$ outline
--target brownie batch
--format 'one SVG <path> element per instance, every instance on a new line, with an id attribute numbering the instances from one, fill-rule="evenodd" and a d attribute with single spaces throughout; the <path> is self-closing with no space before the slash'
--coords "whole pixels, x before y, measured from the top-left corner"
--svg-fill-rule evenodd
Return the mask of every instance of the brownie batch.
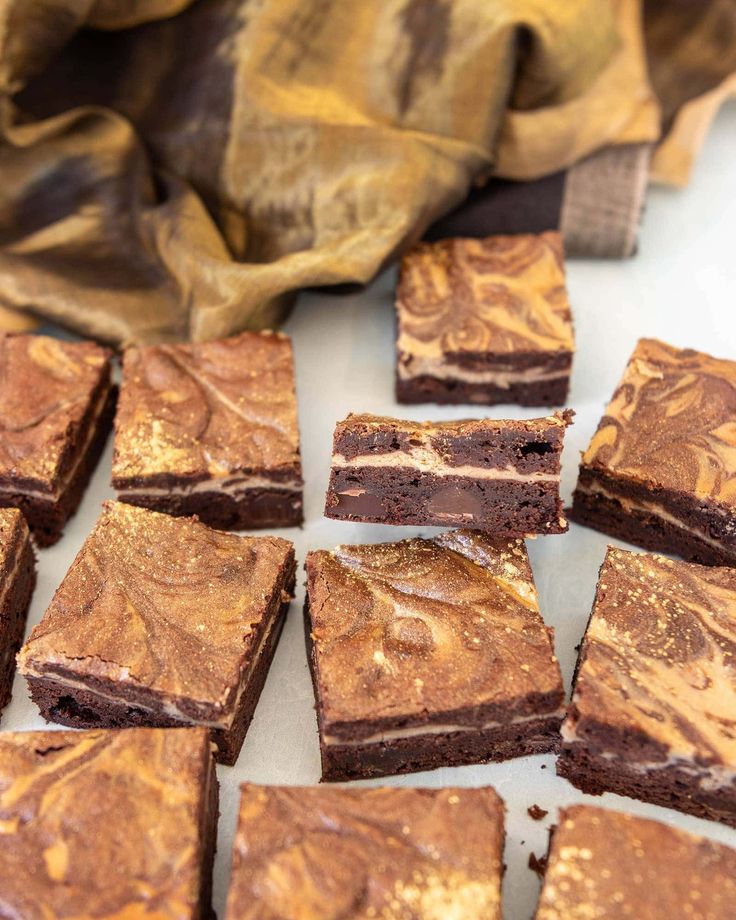
<path id="1" fill-rule="evenodd" d="M 581 464 L 571 519 L 685 561 L 608 547 L 567 706 L 552 632 L 542 618 L 524 536 L 563 534 L 568 527 L 560 497 L 561 450 L 574 413 L 567 408 L 535 419 L 423 422 L 354 413 L 336 425 L 325 515 L 340 520 L 456 529 L 389 543 L 346 545 L 307 553 L 304 626 L 315 699 L 323 781 L 349 781 L 555 751 L 558 773 L 586 793 L 614 792 L 736 827 L 736 363 L 647 339 L 639 342 Z M 107 503 L 38 624 L 21 645 L 35 577 L 34 548 L 56 542 L 78 505 L 112 424 L 111 353 L 96 345 L 28 335 L 0 335 L 0 506 L 0 599 L 0 708 L 9 701 L 15 661 L 45 719 L 86 731 L 0 732 L 0 913 L 21 917 L 72 916 L 209 918 L 219 798 L 214 762 L 236 763 L 295 591 L 294 544 L 276 536 L 243 536 L 226 531 L 298 525 L 302 520 L 302 477 L 292 344 L 282 333 L 245 333 L 217 342 L 136 347 L 125 350 L 115 430 L 112 482 L 119 500 Z M 493 789 L 267 787 L 244 785 L 234 846 L 226 918 L 500 920 L 505 806 Z M 403 260 L 397 294 L 397 401 L 560 406 L 567 396 L 574 341 L 558 233 L 419 244 Z M 536 919 L 736 917 L 736 850 L 655 822 L 598 808 L 564 808 L 551 838 Z"/>

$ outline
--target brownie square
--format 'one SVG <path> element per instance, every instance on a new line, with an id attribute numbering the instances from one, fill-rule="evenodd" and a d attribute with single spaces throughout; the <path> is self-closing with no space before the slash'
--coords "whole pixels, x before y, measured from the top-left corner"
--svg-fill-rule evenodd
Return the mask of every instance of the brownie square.
<path id="1" fill-rule="evenodd" d="M 302 481 L 293 356 L 290 340 L 282 333 L 248 332 L 220 341 L 191 344 L 160 345 L 127 349 L 124 355 L 120 403 L 116 418 L 112 484 L 122 501 L 175 515 L 198 515 L 203 522 L 221 529 L 245 529 L 299 525 L 303 520 Z"/>
<path id="2" fill-rule="evenodd" d="M 398 788 L 262 787 L 244 785 L 234 846 L 226 920 L 265 920 L 269 918 L 339 918 L 343 920 L 368 920 L 372 918 L 409 918 L 419 920 L 501 920 L 501 890 L 504 825 L 504 804 L 491 787 L 432 789 Z"/>
<path id="3" fill-rule="evenodd" d="M 543 622 L 526 550 L 522 540 L 506 541 L 470 531 L 456 531 L 432 538 L 363 546 L 339 546 L 333 551 L 309 552 L 306 562 L 307 580 L 306 635 L 317 705 L 323 780 L 344 780 L 432 769 L 440 766 L 495 761 L 557 749 L 564 697 L 559 665 L 554 654 L 553 633 Z"/>
<path id="4" fill-rule="evenodd" d="M 59 539 L 67 521 L 75 512 L 109 433 L 114 407 L 114 389 L 111 384 L 110 369 L 111 351 L 90 342 L 67 342 L 44 336 L 0 333 L 0 506 L 21 508 L 39 547 L 51 545 Z"/>
<path id="5" fill-rule="evenodd" d="M 515 403 L 527 406 L 563 405 L 567 397 L 574 345 L 572 320 L 566 291 L 562 239 L 558 232 L 489 237 L 485 239 L 454 238 L 415 246 L 402 260 L 396 302 L 398 321 L 396 393 L 399 403 L 471 403 L 484 404 Z"/>
<path id="6" fill-rule="evenodd" d="M 566 532 L 568 526 L 559 493 L 562 448 L 566 428 L 572 421 L 573 411 L 565 410 L 544 418 L 528 420 L 472 420 L 436 423 L 408 421 L 376 416 L 352 414 L 335 426 L 332 465 L 324 515 L 332 518 L 397 525 L 454 526 L 483 530 L 507 536 L 522 536 L 535 533 L 550 534 Z"/>
<path id="7" fill-rule="evenodd" d="M 736 826 L 736 570 L 723 567 L 706 567 L 649 554 L 637 554 L 609 547 L 601 572 L 592 613 L 580 652 L 572 701 L 562 728 L 563 743 L 557 771 L 582 790 L 595 795 L 607 790 Z"/>
<path id="8" fill-rule="evenodd" d="M 709 918 L 721 920 L 734 917 L 736 908 L 736 850 L 710 840 L 658 822 L 608 810 L 578 805 L 561 810 L 559 823 L 552 835 L 544 882 L 536 914 L 536 920 L 570 920 L 574 918 L 603 918 L 610 920 L 660 920 L 682 918 Z"/>
<path id="9" fill-rule="evenodd" d="M 209 920 L 211 913 L 211 876 L 216 836 L 218 791 L 209 735 L 205 729 L 181 730 L 137 729 L 120 731 L 41 731 L 0 734 L 0 900 L 3 916 L 18 918 L 147 917 Z"/>
<path id="10" fill-rule="evenodd" d="M 79 728 L 137 726 L 177 727 L 200 724 L 210 728 L 222 762 L 235 763 L 266 677 L 294 587 L 295 567 L 292 543 L 275 537 L 246 537 L 213 530 L 195 519 L 177 518 L 111 501 L 77 556 L 40 623 L 34 629 L 18 656 L 20 672 L 27 678 L 31 695 L 46 719 Z"/>
<path id="11" fill-rule="evenodd" d="M 611 401 L 582 460 L 571 515 L 573 520 L 649 549 L 675 553 L 690 561 L 715 565 L 736 565 L 736 463 L 733 455 L 736 442 L 736 362 L 717 359 L 690 349 L 680 350 L 656 340 L 642 339 L 637 345 Z"/>
<path id="12" fill-rule="evenodd" d="M 35 560 L 28 527 L 23 515 L 18 509 L 0 508 L 0 710 L 10 701 L 15 665 L 15 657 L 23 639 L 27 614 L 36 581 Z"/>

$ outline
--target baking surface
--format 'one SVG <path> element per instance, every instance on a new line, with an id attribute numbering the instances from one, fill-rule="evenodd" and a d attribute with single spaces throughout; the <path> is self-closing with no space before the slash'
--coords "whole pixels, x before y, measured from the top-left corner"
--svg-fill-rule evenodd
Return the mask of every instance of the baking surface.
<path id="1" fill-rule="evenodd" d="M 482 415 L 475 407 L 397 406 L 393 397 L 394 351 L 393 288 L 396 274 L 393 269 L 360 295 L 341 297 L 322 294 L 304 294 L 284 330 L 294 338 L 305 485 L 305 528 L 273 531 L 295 542 L 300 571 L 297 595 L 241 755 L 235 767 L 217 767 L 222 790 L 219 847 L 215 870 L 215 909 L 223 917 L 240 781 L 271 784 L 315 784 L 320 778 L 317 729 L 302 629 L 303 563 L 307 551 L 347 543 L 390 541 L 428 531 L 424 529 L 343 523 L 322 517 L 334 423 L 352 410 L 430 421 Z M 570 402 L 577 414 L 563 457 L 563 497 L 568 502 L 576 477 L 578 451 L 585 449 L 638 337 L 649 336 L 736 360 L 736 256 L 732 245 L 736 235 L 736 165 L 732 156 L 736 131 L 736 104 L 730 104 L 720 113 L 688 189 L 650 189 L 638 257 L 628 262 L 568 262 L 569 293 L 575 320 L 578 351 L 574 362 Z M 555 774 L 553 756 L 538 756 L 497 764 L 452 768 L 375 781 L 371 785 L 493 785 L 508 805 L 504 899 L 506 920 L 525 920 L 533 914 L 539 890 L 538 877 L 526 867 L 530 853 L 546 853 L 548 830 L 560 805 L 584 801 L 659 819 L 736 847 L 736 830 L 614 795 L 584 796 Z M 593 599 L 598 570 L 609 541 L 605 536 L 572 524 L 569 534 L 527 541 L 544 619 L 556 629 L 556 646 L 567 688 Z M 27 628 L 38 621 L 97 516 L 101 501 L 113 495 L 109 483 L 112 446 L 110 442 L 79 510 L 59 544 L 39 553 L 39 577 Z M 28 698 L 24 681 L 16 675 L 13 698 L 0 723 L 3 731 L 47 727 Z M 546 411 L 498 406 L 487 410 L 490 417 L 533 417 Z M 533 821 L 526 812 L 533 803 L 550 812 L 541 822 Z"/>

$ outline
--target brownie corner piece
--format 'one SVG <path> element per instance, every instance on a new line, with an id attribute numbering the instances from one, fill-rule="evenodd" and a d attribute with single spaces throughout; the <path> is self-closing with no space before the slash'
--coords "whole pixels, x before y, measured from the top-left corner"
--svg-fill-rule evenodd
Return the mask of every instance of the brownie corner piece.
<path id="1" fill-rule="evenodd" d="M 559 822 L 552 833 L 544 880 L 534 920 L 567 920 L 574 917 L 640 918 L 697 917 L 727 918 L 733 916 L 736 899 L 736 849 L 651 819 L 584 805 L 574 805 L 561 810 Z"/>
<path id="2" fill-rule="evenodd" d="M 483 239 L 453 238 L 415 245 L 402 259 L 396 295 L 397 341 L 396 400 L 401 403 L 484 404 L 514 403 L 526 406 L 554 406 L 566 403 L 574 346 L 573 324 L 566 289 L 562 237 L 556 230 L 537 234 L 499 235 Z"/>
<path id="3" fill-rule="evenodd" d="M 109 502 L 73 563 L 39 624 L 35 627 L 18 656 L 19 669 L 28 682 L 31 695 L 45 719 L 78 728 L 147 726 L 177 728 L 189 725 L 207 725 L 218 748 L 217 758 L 230 765 L 236 761 L 267 675 L 294 588 L 295 568 L 293 544 L 273 536 L 248 537 L 213 530 L 195 519 L 179 518 L 116 502 Z"/>
<path id="4" fill-rule="evenodd" d="M 694 563 L 736 566 L 736 468 L 729 458 L 733 451 L 736 410 L 736 361 L 719 359 L 691 349 L 679 349 L 653 339 L 639 340 L 618 386 L 582 459 L 570 519 L 650 550 L 676 554 Z"/>
<path id="5" fill-rule="evenodd" d="M 447 532 L 432 539 L 416 538 L 395 543 L 338 547 L 332 550 L 308 553 L 305 629 L 317 707 L 323 779 L 337 781 L 419 771 L 443 766 L 493 761 L 556 750 L 564 707 L 564 694 L 551 631 L 543 624 L 524 541 L 496 539 L 474 531 Z"/>
<path id="6" fill-rule="evenodd" d="M 295 526 L 303 522 L 303 487 L 292 344 L 286 334 L 267 332 L 246 332 L 218 341 L 189 344 L 167 344 L 129 348 L 124 355 L 120 402 L 116 418 L 112 484 L 121 501 L 180 516 L 196 515 L 205 523 L 220 529 L 246 529 Z"/>
<path id="7" fill-rule="evenodd" d="M 572 422 L 574 412 L 568 409 L 539 419 L 521 420 L 478 419 L 449 422 L 415 422 L 365 414 L 352 414 L 335 426 L 333 452 L 325 510 L 327 517 L 397 525 L 454 526 L 482 530 L 505 536 L 564 533 L 568 527 L 559 493 L 562 448 L 566 429 Z"/>
<path id="8" fill-rule="evenodd" d="M 250 920 L 257 917 L 305 917 L 305 905 L 309 905 L 309 917 L 411 917 L 415 920 L 477 920 L 501 920 L 501 884 L 503 872 L 504 805 L 491 787 L 428 789 L 406 788 L 270 787 L 244 784 L 233 851 L 226 920 Z M 304 871 L 304 852 L 309 870 Z"/>
<path id="9" fill-rule="evenodd" d="M 4 732 L 0 734 L 0 783 L 3 793 L 0 845 L 0 887 L 4 915 L 21 918 L 53 917 L 177 917 L 186 920 L 208 920 L 211 916 L 211 882 L 218 814 L 218 787 L 208 731 L 201 729 L 170 731 L 158 729 L 121 730 Z"/>
<path id="10" fill-rule="evenodd" d="M 14 508 L 0 508 L 0 710 L 6 706 L 10 699 L 15 668 L 15 657 L 22 643 L 28 611 L 36 581 L 35 557 L 27 524 L 21 512 Z"/>
<path id="11" fill-rule="evenodd" d="M 115 404 L 115 389 L 111 382 L 111 350 L 89 341 L 69 342 L 42 335 L 0 333 L 0 430 L 2 434 L 0 449 L 0 506 L 19 508 L 23 512 L 38 546 L 48 546 L 58 541 L 68 519 L 75 513 L 108 436 Z"/>
<path id="12" fill-rule="evenodd" d="M 732 727 L 736 705 L 736 569 L 704 566 L 652 554 L 630 552 L 610 547 L 603 564 L 592 612 L 580 652 L 572 699 L 563 727 L 558 772 L 587 794 L 599 794 L 608 790 L 736 827 L 736 744 Z"/>

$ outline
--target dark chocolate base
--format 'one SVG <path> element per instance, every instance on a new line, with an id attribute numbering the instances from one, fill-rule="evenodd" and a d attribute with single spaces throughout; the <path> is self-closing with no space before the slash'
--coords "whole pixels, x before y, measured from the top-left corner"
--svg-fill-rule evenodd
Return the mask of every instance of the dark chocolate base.
<path id="1" fill-rule="evenodd" d="M 654 770 L 646 773 L 637 772 L 631 769 L 622 760 L 611 760 L 592 753 L 581 743 L 563 744 L 557 763 L 557 773 L 567 779 L 580 790 L 591 795 L 600 795 L 607 791 L 631 798 L 637 799 L 736 827 L 736 784 L 710 790 L 701 790 L 692 775 L 674 767 Z"/>
<path id="2" fill-rule="evenodd" d="M 688 561 L 706 565 L 736 566 L 736 549 L 731 549 L 724 544 L 716 547 L 699 539 L 694 535 L 646 511 L 624 510 L 620 503 L 605 496 L 588 494 L 576 490 L 573 496 L 573 505 L 569 512 L 570 519 L 575 522 L 652 551 L 674 554 Z"/>
<path id="3" fill-rule="evenodd" d="M 378 743 L 374 742 L 361 745 L 321 745 L 322 781 L 340 781 L 400 774 L 434 769 L 439 767 L 502 761 L 517 757 L 558 751 L 561 717 L 554 715 L 525 722 L 475 731 L 447 732 L 431 735 L 421 735 Z"/>
<path id="4" fill-rule="evenodd" d="M 326 500 L 325 515 L 330 518 L 398 525 L 461 527 L 488 531 L 507 536 L 522 536 L 533 533 L 552 534 L 565 532 L 567 528 L 559 495 L 558 482 L 517 482 L 510 480 L 479 479 L 457 476 L 435 476 L 405 467 L 357 467 L 353 468 L 333 468 Z"/>
<path id="5" fill-rule="evenodd" d="M 219 787 L 215 768 L 212 764 L 208 781 L 208 795 L 200 824 L 201 856 L 200 881 L 200 891 L 199 902 L 197 906 L 196 920 L 217 920 L 212 905 L 213 877 L 214 858 L 216 854 L 218 821 L 219 817 Z"/>
<path id="6" fill-rule="evenodd" d="M 35 559 L 31 542 L 27 541 L 20 551 L 19 565 L 12 584 L 7 593 L 0 611 L 0 709 L 4 708 L 11 699 L 13 679 L 16 665 L 16 655 L 22 643 L 28 610 L 36 582 Z"/>
<path id="7" fill-rule="evenodd" d="M 95 432 L 79 465 L 75 474 L 60 497 L 55 501 L 25 494 L 8 492 L 0 493 L 0 507 L 16 507 L 22 511 L 34 538 L 35 543 L 40 547 L 47 547 L 56 543 L 62 535 L 65 524 L 76 513 L 87 485 L 104 448 L 111 428 L 116 405 L 117 389 L 113 386 L 109 393 L 104 407 L 97 421 Z"/>
<path id="8" fill-rule="evenodd" d="M 547 407 L 559 406 L 566 404 L 569 387 L 569 372 L 563 376 L 542 381 L 514 384 L 508 387 L 502 387 L 487 383 L 470 383 L 458 380 L 436 378 L 429 375 L 424 375 L 408 379 L 396 378 L 396 402 L 407 404 L 429 403 L 440 404 L 472 404 L 487 405 L 510 404 L 532 407 L 540 406 Z"/>
<path id="9" fill-rule="evenodd" d="M 124 493 L 118 496 L 119 500 L 130 504 L 176 516 L 196 516 L 204 523 L 218 530 L 244 530 L 277 527 L 299 526 L 303 521 L 303 500 L 301 492 L 259 488 L 248 490 L 238 498 L 215 491 L 194 493 L 187 495 L 147 495 L 143 492 Z"/>
<path id="10" fill-rule="evenodd" d="M 138 707 L 123 700 L 110 700 L 88 688 L 82 689 L 66 685 L 62 678 L 46 677 L 27 677 L 30 695 L 47 721 L 81 729 L 137 727 L 142 726 L 169 728 L 179 728 L 198 723 L 194 720 L 190 723 L 169 717 L 164 713 Z M 211 729 L 212 740 L 217 746 L 215 757 L 221 763 L 232 765 L 236 762 L 266 679 L 272 658 L 281 634 L 291 598 L 281 603 L 267 643 L 262 652 L 250 677 L 247 688 L 241 697 L 232 726 L 228 729 Z M 289 582 L 285 590 L 290 591 Z M 290 582 L 293 587 L 293 573 Z"/>

